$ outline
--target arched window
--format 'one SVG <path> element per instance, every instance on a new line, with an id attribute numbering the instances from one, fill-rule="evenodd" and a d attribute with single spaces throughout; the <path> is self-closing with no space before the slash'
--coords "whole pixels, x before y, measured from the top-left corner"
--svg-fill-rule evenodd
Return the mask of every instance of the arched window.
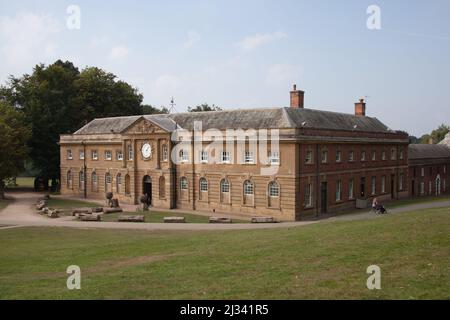
<path id="1" fill-rule="evenodd" d="M 268 190 L 269 197 L 279 197 L 279 186 L 277 182 L 273 181 L 269 183 Z"/>
<path id="2" fill-rule="evenodd" d="M 67 187 L 68 189 L 72 189 L 72 174 L 70 170 L 67 173 Z"/>
<path id="3" fill-rule="evenodd" d="M 199 184 L 200 186 L 200 191 L 203 192 L 207 192 L 208 190 L 208 183 L 206 179 L 204 178 L 200 178 Z"/>
<path id="4" fill-rule="evenodd" d="M 246 180 L 244 183 L 244 195 L 249 196 L 253 195 L 254 193 L 254 187 L 253 182 L 249 181 L 251 180 Z"/>
<path id="5" fill-rule="evenodd" d="M 166 197 L 165 192 L 165 177 L 163 176 L 161 176 L 159 180 L 159 196 L 162 200 L 163 199 Z"/>
<path id="6" fill-rule="evenodd" d="M 222 179 L 220 183 L 220 198 L 222 203 L 230 203 L 230 184 L 228 180 L 226 179 Z"/>
<path id="7" fill-rule="evenodd" d="M 180 180 L 180 186 L 181 190 L 187 190 L 188 188 L 188 181 L 186 177 L 182 177 Z"/>
<path id="8" fill-rule="evenodd" d="M 222 178 L 220 186 L 221 188 L 221 192 L 224 193 L 229 193 L 230 191 L 230 185 L 228 181 L 229 180 L 223 179 Z"/>
<path id="9" fill-rule="evenodd" d="M 130 194 L 130 176 L 127 174 L 125 177 L 125 194 L 128 195 Z"/>
<path id="10" fill-rule="evenodd" d="M 91 180 L 92 184 L 92 191 L 94 192 L 98 192 L 98 181 L 96 172 L 94 171 L 92 174 Z"/>
<path id="11" fill-rule="evenodd" d="M 116 177 L 116 191 L 117 193 L 121 193 L 122 185 L 122 178 L 120 173 L 118 173 Z"/>
<path id="12" fill-rule="evenodd" d="M 105 176 L 105 192 L 107 192 L 112 191 L 111 186 L 112 179 L 110 173 L 106 173 Z"/>
<path id="13" fill-rule="evenodd" d="M 84 183 L 85 185 L 84 173 L 85 172 L 81 171 L 79 173 L 79 190 L 84 190 Z"/>

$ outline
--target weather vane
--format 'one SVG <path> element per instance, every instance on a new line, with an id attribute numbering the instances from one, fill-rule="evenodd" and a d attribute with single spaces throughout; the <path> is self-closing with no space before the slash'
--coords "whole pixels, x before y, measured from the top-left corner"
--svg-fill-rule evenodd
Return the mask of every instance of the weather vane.
<path id="1" fill-rule="evenodd" d="M 173 113 L 177 110 L 175 110 L 175 105 L 176 105 L 174 101 L 174 98 L 172 97 L 170 102 L 170 106 L 171 106 L 169 110 L 169 113 Z"/>

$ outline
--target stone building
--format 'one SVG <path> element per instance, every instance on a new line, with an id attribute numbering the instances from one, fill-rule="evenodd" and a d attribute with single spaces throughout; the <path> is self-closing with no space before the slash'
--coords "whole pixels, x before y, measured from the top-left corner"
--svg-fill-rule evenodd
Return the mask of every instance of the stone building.
<path id="1" fill-rule="evenodd" d="M 445 145 L 415 144 L 411 144 L 409 147 L 409 166 L 410 188 L 410 195 L 414 197 L 423 196 L 438 196 L 444 194 L 450 194 L 448 187 L 449 187 L 450 175 L 447 170 L 450 169 L 450 148 Z"/>
<path id="2" fill-rule="evenodd" d="M 375 118 L 366 116 L 366 103 L 362 100 L 356 103 L 353 115 L 304 108 L 304 93 L 295 87 L 290 93 L 291 107 L 229 110 L 225 111 L 136 116 L 95 119 L 74 133 L 60 136 L 61 156 L 61 194 L 103 199 L 109 190 L 123 203 L 137 204 L 141 195 L 149 194 L 152 207 L 166 209 L 177 208 L 181 209 L 272 216 L 282 220 L 299 220 L 306 216 L 354 208 L 357 200 L 369 202 L 374 196 L 384 199 L 397 199 L 409 196 L 408 169 L 408 137 L 406 133 L 392 130 Z M 223 133 L 230 129 L 265 131 L 276 131 L 279 143 L 277 147 L 271 143 L 265 150 L 261 138 L 254 145 L 249 137 L 234 141 L 219 151 L 207 149 L 207 142 L 201 142 L 201 149 L 196 149 L 194 139 L 177 140 L 173 138 L 183 131 L 195 135 L 196 123 L 201 125 L 200 133 L 205 134 L 214 129 Z M 258 158 L 267 158 L 264 163 Z"/>

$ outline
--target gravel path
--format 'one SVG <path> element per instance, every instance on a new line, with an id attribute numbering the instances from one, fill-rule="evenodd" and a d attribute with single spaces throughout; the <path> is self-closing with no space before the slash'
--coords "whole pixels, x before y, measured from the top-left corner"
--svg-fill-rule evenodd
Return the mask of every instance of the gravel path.
<path id="1" fill-rule="evenodd" d="M 175 224 L 153 223 L 100 222 L 81 222 L 72 220 L 72 217 L 65 217 L 57 219 L 51 219 L 36 213 L 34 209 L 34 205 L 41 194 L 31 193 L 15 193 L 10 195 L 16 200 L 0 211 L 0 225 L 5 226 L 0 229 L 10 226 L 36 226 L 59 227 L 84 228 L 117 229 L 127 229 L 157 231 L 162 230 L 190 230 L 195 231 L 218 230 L 241 230 L 264 229 L 285 228 L 294 227 L 329 221 L 340 221 L 359 220 L 377 218 L 381 218 L 383 215 L 376 215 L 367 211 L 353 214 L 337 216 L 321 220 L 311 221 L 286 222 L 271 224 L 217 224 L 197 223 Z M 450 207 L 450 199 L 444 201 L 423 203 L 410 205 L 388 210 L 390 214 L 430 208 L 446 207 Z"/>

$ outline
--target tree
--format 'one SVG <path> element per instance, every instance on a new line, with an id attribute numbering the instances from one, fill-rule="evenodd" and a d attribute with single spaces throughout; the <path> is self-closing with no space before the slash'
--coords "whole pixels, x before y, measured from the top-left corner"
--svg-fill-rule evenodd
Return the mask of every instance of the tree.
<path id="1" fill-rule="evenodd" d="M 32 161 L 39 173 L 44 179 L 44 185 L 48 187 L 48 180 L 52 179 L 54 183 L 59 177 L 60 152 L 58 143 L 60 134 L 73 132 L 92 119 L 101 117 L 135 115 L 142 114 L 142 96 L 135 88 L 123 81 L 117 81 L 115 75 L 94 67 L 88 67 L 80 72 L 71 62 L 59 60 L 48 66 L 41 64 L 35 66 L 31 75 L 26 74 L 19 78 L 10 77 L 8 84 L 0 89 L 0 98 L 7 101 L 17 109 L 23 111 L 26 122 L 31 124 L 32 135 L 28 144 Z"/>
<path id="2" fill-rule="evenodd" d="M 31 134 L 31 130 L 26 124 L 24 114 L 20 111 L 16 110 L 11 106 L 7 104 L 4 100 L 0 100 L 0 144 L 1 148 L 0 157 L 0 199 L 4 199 L 4 191 L 5 185 L 4 180 L 10 177 L 16 176 L 23 168 L 24 162 L 28 154 L 27 142 Z"/>
<path id="3" fill-rule="evenodd" d="M 167 108 L 163 106 L 159 107 L 161 108 L 154 107 L 151 105 L 150 105 L 144 104 L 146 105 L 142 105 L 142 112 L 144 115 L 153 114 L 168 114 L 169 112 Z"/>
<path id="4" fill-rule="evenodd" d="M 195 107 L 194 108 L 188 107 L 188 111 L 191 112 L 202 112 L 217 111 L 221 111 L 223 110 L 219 107 L 214 105 L 210 106 L 208 104 L 204 103 L 205 104 L 198 105 Z"/>
<path id="5" fill-rule="evenodd" d="M 438 128 L 432 131 L 431 134 L 426 134 L 422 135 L 420 139 L 420 143 L 424 144 L 428 144 L 430 141 L 430 139 L 432 139 L 432 143 L 436 144 L 443 140 L 444 139 L 446 134 L 450 131 L 450 126 L 443 124 L 441 124 Z"/>

